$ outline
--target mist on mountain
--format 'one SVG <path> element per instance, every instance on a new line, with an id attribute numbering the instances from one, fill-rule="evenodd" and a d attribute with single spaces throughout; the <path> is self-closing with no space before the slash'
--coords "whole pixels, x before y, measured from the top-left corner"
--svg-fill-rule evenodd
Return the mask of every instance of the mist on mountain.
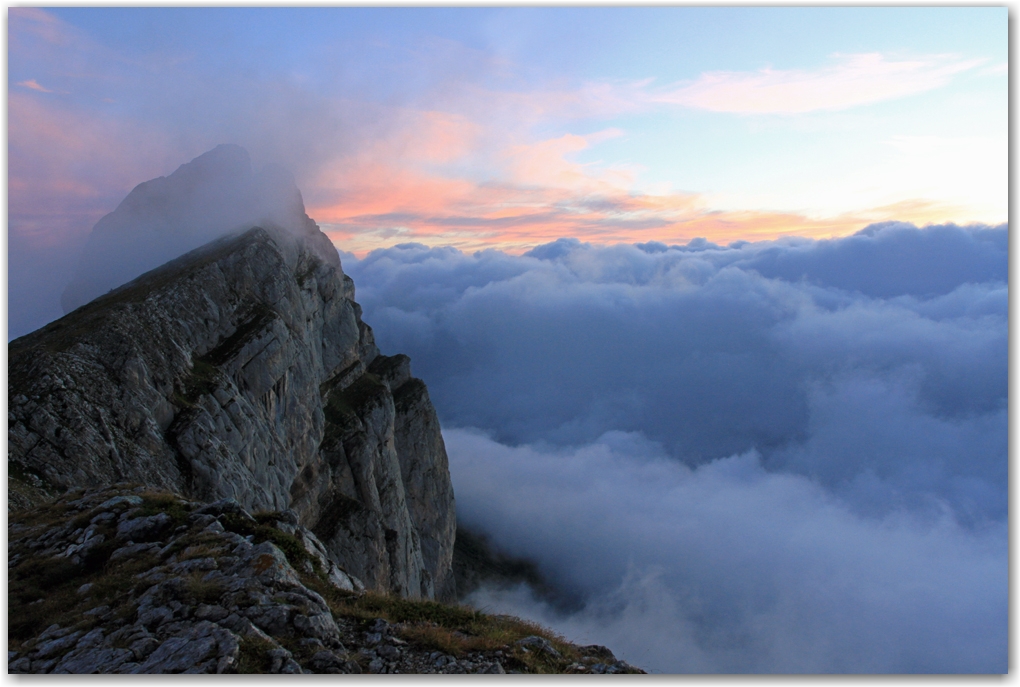
<path id="1" fill-rule="evenodd" d="M 61 295 L 61 305 L 66 313 L 149 270 L 223 235 L 257 226 L 270 227 L 296 234 L 311 235 L 314 224 L 305 213 L 301 195 L 288 171 L 275 164 L 254 171 L 248 152 L 240 146 L 223 144 L 183 165 L 169 175 L 138 184 L 117 207 L 98 222 L 87 239 L 73 278 Z"/>

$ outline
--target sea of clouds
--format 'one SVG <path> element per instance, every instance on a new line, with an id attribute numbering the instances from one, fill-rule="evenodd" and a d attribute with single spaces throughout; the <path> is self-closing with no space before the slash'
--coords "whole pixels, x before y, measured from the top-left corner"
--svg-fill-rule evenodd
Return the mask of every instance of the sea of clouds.
<path id="1" fill-rule="evenodd" d="M 478 606 L 538 619 L 577 641 L 606 644 L 635 665 L 661 672 L 1003 672 L 1007 669 L 1007 520 L 1007 227 L 911 226 L 889 222 L 837 240 L 794 239 L 718 246 L 707 242 L 598 246 L 564 238 L 520 256 L 406 244 L 342 260 L 383 352 L 410 354 L 414 373 L 426 381 L 443 423 L 461 523 L 489 535 L 499 549 L 534 560 L 548 579 L 581 601 L 572 608 L 550 605 L 526 588 L 478 590 L 470 600 Z"/>

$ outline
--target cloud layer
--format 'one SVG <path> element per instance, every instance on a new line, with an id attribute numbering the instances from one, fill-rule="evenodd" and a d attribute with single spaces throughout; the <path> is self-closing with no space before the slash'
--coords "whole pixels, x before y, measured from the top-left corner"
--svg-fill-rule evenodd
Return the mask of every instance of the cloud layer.
<path id="1" fill-rule="evenodd" d="M 477 607 L 539 619 L 579 642 L 605 644 L 630 662 L 656 672 L 791 672 L 824 673 L 1002 672 L 1006 671 L 1007 553 L 1005 522 L 975 532 L 960 527 L 949 514 L 929 520 L 901 512 L 881 518 L 860 518 L 816 483 L 801 476 L 766 471 L 756 453 L 715 460 L 694 470 L 687 469 L 635 434 L 611 433 L 583 448 L 556 451 L 506 447 L 474 432 L 445 431 L 461 518 L 491 534 L 507 550 L 536 560 L 549 577 L 588 600 L 581 612 L 564 613 L 535 600 L 527 589 L 479 591 L 470 599 Z"/>
<path id="2" fill-rule="evenodd" d="M 561 617 L 520 595 L 490 594 L 477 602 L 507 604 L 577 632 L 589 632 L 638 649 L 659 635 L 639 629 L 669 625 L 673 635 L 647 659 L 661 670 L 834 671 L 998 671 L 1005 662 L 1007 455 L 1007 228 L 884 224 L 846 238 L 715 245 L 708 242 L 598 246 L 564 239 L 515 258 L 493 250 L 472 254 L 407 244 L 344 262 L 383 350 L 410 353 L 415 372 L 425 379 L 447 430 L 461 516 L 511 551 L 535 557 L 552 577 L 588 600 L 582 613 Z M 933 627 L 964 627 L 953 641 Z M 667 660 L 672 645 L 684 647 L 677 662 Z"/>

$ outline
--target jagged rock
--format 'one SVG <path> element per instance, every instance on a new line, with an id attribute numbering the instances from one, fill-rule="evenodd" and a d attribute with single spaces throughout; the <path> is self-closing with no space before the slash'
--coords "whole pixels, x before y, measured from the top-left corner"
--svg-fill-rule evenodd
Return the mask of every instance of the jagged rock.
<path id="1" fill-rule="evenodd" d="M 314 654 L 310 662 L 310 665 L 316 673 L 340 673 L 345 672 L 347 662 L 343 658 L 332 652 L 325 649 Z"/>
<path id="2" fill-rule="evenodd" d="M 93 266 L 109 263 L 117 245 L 155 236 L 180 254 L 198 236 L 226 235 L 102 295 L 47 326 L 9 344 L 9 462 L 12 476 L 9 503 L 23 503 L 25 494 L 134 481 L 211 503 L 198 516 L 261 510 L 292 511 L 289 524 L 315 533 L 323 546 L 321 567 L 343 569 L 351 585 L 413 597 L 452 599 L 455 592 L 450 571 L 455 530 L 454 498 L 439 424 L 423 383 L 411 377 L 407 356 L 382 357 L 354 299 L 354 284 L 342 271 L 337 252 L 305 213 L 293 182 L 271 175 L 256 181 L 243 150 L 223 146 L 168 176 L 138 186 L 117 210 L 97 224 L 87 252 Z M 283 185 L 274 192 L 273 221 L 253 230 L 244 217 L 266 214 L 250 193 L 271 177 Z M 139 543 L 159 534 L 138 521 L 124 524 L 117 536 Z M 218 201 L 227 209 L 203 220 L 200 211 L 216 205 L 209 189 L 225 188 Z M 136 505 L 129 495 L 105 508 L 116 513 Z M 87 295 L 98 274 L 88 273 L 74 293 Z M 185 218 L 203 225 L 201 232 L 181 223 Z"/>
<path id="3" fill-rule="evenodd" d="M 83 650 L 71 652 L 57 664 L 53 672 L 67 674 L 86 674 L 114 672 L 133 658 L 132 650 L 123 649 L 91 647 Z M 37 673 L 34 666 L 32 671 Z"/>
<path id="4" fill-rule="evenodd" d="M 433 655 L 433 621 L 363 623 L 365 608 L 349 616 L 336 610 L 386 596 L 454 599 L 451 565 L 455 531 L 454 497 L 439 424 L 423 382 L 412 377 L 407 356 L 381 356 L 333 246 L 306 215 L 294 182 L 277 170 L 252 176 L 246 152 L 224 146 L 170 175 L 142 185 L 97 225 L 67 302 L 71 307 L 119 283 L 125 275 L 110 269 L 117 248 L 157 237 L 158 251 L 181 253 L 213 235 L 221 237 L 114 289 L 8 346 L 8 484 L 9 672 L 49 673 L 247 672 L 302 673 L 522 672 L 535 657 L 534 644 L 473 652 L 467 624 L 443 637 L 462 646 L 457 657 Z M 541 660 L 567 666 L 547 639 Z M 428 617 L 437 605 L 400 600 Z M 142 260 L 121 265 L 133 276 L 147 267 Z M 637 672 L 619 661 L 613 671 Z M 462 609 L 438 619 L 465 617 Z"/>
<path id="5" fill-rule="evenodd" d="M 59 638 L 49 640 L 37 645 L 32 655 L 34 659 L 45 659 L 62 652 L 75 645 L 77 639 L 81 634 L 81 632 L 75 632 Z"/>
<path id="6" fill-rule="evenodd" d="M 212 672 L 222 656 L 232 656 L 235 660 L 239 650 L 239 643 L 233 634 L 207 621 L 200 621 L 183 634 L 172 637 L 163 642 L 145 661 L 131 672 L 136 673 L 171 673 L 194 672 Z"/>
<path id="7" fill-rule="evenodd" d="M 171 525 L 171 518 L 164 512 L 153 516 L 129 519 L 119 523 L 117 529 L 117 538 L 133 542 L 143 542 L 156 538 Z"/>
<path id="8" fill-rule="evenodd" d="M 588 657 L 598 659 L 603 659 L 604 662 L 612 663 L 616 661 L 616 659 L 611 650 L 604 646 L 600 645 L 587 645 L 580 648 L 585 657 Z"/>
<path id="9" fill-rule="evenodd" d="M 532 635 L 519 640 L 514 645 L 532 651 L 543 652 L 555 658 L 560 658 L 560 654 L 552 645 L 548 640 L 542 637 Z"/>

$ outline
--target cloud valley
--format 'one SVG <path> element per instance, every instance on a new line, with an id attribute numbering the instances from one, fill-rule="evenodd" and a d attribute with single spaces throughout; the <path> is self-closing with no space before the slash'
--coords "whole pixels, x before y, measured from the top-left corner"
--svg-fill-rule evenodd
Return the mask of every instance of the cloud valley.
<path id="1" fill-rule="evenodd" d="M 474 602 L 540 619 L 577 638 L 620 646 L 626 659 L 659 671 L 790 672 L 997 672 L 1006 668 L 1007 350 L 1006 227 L 886 224 L 826 242 L 798 239 L 719 246 L 698 239 L 680 247 L 655 244 L 600 246 L 563 239 L 516 258 L 493 250 L 472 254 L 410 243 L 370 253 L 364 260 L 342 255 L 382 349 L 407 351 L 427 383 L 445 426 L 461 519 L 511 553 L 532 557 L 552 580 L 585 599 L 583 610 L 565 614 L 534 599 L 528 590 L 482 590 Z"/>

